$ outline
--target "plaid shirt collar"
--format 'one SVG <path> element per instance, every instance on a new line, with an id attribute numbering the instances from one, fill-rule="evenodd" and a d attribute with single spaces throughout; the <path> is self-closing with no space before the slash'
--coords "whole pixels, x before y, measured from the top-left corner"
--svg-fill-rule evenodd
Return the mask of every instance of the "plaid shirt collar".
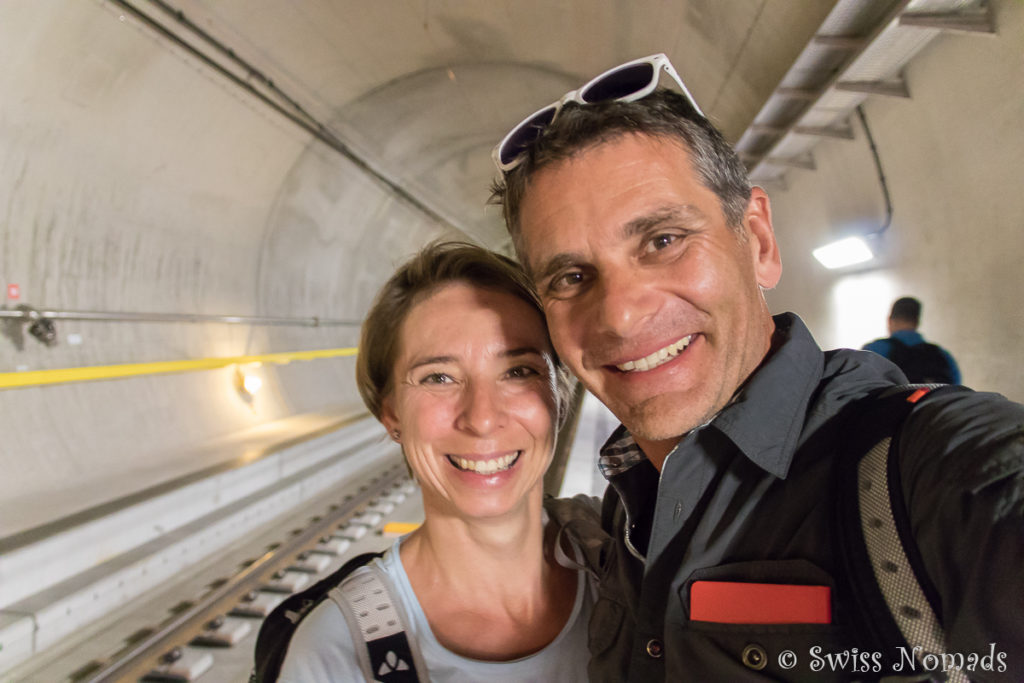
<path id="1" fill-rule="evenodd" d="M 607 479 L 626 471 L 647 458 L 635 441 L 631 434 L 624 425 L 620 424 L 601 448 L 598 464 L 602 475 Z"/>

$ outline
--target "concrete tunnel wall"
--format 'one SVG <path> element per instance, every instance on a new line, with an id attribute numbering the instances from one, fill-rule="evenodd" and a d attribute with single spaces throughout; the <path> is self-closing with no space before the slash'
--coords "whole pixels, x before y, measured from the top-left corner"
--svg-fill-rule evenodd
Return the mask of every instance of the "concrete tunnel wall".
<path id="1" fill-rule="evenodd" d="M 917 296 L 924 303 L 920 332 L 949 349 L 960 365 L 965 385 L 1024 401 L 1024 312 L 1019 301 L 1024 289 L 1024 192 L 1020 191 L 1024 150 L 1024 2 L 992 2 L 997 35 L 944 34 L 929 44 L 910 64 L 903 75 L 912 98 L 871 98 L 863 107 L 877 146 L 894 208 L 892 225 L 873 246 L 878 258 L 863 269 L 827 271 L 811 257 L 811 250 L 843 235 L 878 228 L 884 217 L 883 196 L 869 148 L 859 121 L 853 120 L 854 141 L 824 141 L 815 148 L 816 171 L 790 171 L 787 189 L 771 188 L 776 232 L 782 249 L 784 269 L 781 285 L 768 296 L 773 310 L 793 309 L 805 318 L 823 348 L 858 347 L 875 338 L 887 336 L 886 319 L 893 299 L 903 295 Z"/>
<path id="2" fill-rule="evenodd" d="M 378 182 L 286 121 L 140 30 L 126 30 L 107 4 L 44 0 L 4 7 L 0 30 L 0 234 L 0 280 L 21 284 L 21 301 L 39 307 L 85 310 L 179 312 L 358 319 L 394 263 L 445 229 L 400 200 Z M 838 275 L 823 272 L 808 254 L 851 217 L 879 220 L 882 200 L 865 141 L 824 142 L 816 148 L 817 172 L 791 172 L 787 189 L 771 188 L 785 267 L 782 285 L 768 297 L 774 310 L 796 310 L 826 346 L 858 345 L 884 333 L 884 315 L 892 296 L 916 292 L 926 303 L 924 330 L 958 355 L 968 383 L 1024 400 L 1020 267 L 1024 197 L 1019 190 L 1023 131 L 1022 6 L 1009 0 L 995 3 L 998 36 L 942 36 L 907 71 L 913 100 L 872 100 L 865 106 L 891 187 L 897 217 L 884 242 L 883 269 Z M 195 453 L 216 440 L 289 416 L 359 409 L 349 358 L 263 368 L 265 388 L 251 408 L 237 398 L 230 369 L 0 391 L 0 537 L 196 468 Z M 1 370 L 56 368 L 249 354 L 355 345 L 355 330 L 150 323 L 61 323 L 59 346 L 46 349 L 29 337 L 22 351 L 0 337 Z M 860 337 L 843 326 L 849 312 L 874 318 L 875 332 Z M 434 75 L 419 74 L 414 107 L 428 109 Z M 383 90 L 354 105 L 346 120 L 374 121 L 371 103 Z M 404 119 L 393 114 L 367 133 L 393 145 L 384 128 Z M 889 283 L 868 293 L 871 278 Z M 420 174 L 430 183 L 429 165 Z"/>
<path id="3" fill-rule="evenodd" d="M 21 286 L 21 302 L 40 308 L 360 319 L 378 286 L 400 258 L 444 231 L 345 159 L 211 73 L 165 48 L 143 30 L 125 30 L 116 13 L 96 3 L 52 2 L 6 7 L 0 27 L 0 91 L 5 93 L 0 111 L 0 218 L 3 222 L 0 276 Z M 269 421 L 303 413 L 362 408 L 352 382 L 353 359 L 341 358 L 263 367 L 265 387 L 251 407 L 236 396 L 230 369 L 0 391 L 3 432 L 0 443 L 0 537 L 198 468 L 193 452 L 210 442 Z M 166 323 L 109 323 L 68 321 L 58 323 L 59 345 L 50 349 L 27 337 L 22 351 L 0 338 L 0 361 L 5 371 L 158 361 L 355 346 L 356 328 L 254 327 Z M 81 344 L 69 344 L 67 335 L 80 335 Z"/>

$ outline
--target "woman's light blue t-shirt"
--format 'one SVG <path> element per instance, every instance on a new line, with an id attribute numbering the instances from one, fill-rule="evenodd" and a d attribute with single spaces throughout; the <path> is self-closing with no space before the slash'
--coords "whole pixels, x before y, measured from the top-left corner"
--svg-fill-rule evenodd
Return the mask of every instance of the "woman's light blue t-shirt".
<path id="1" fill-rule="evenodd" d="M 586 667 L 589 656 L 587 648 L 587 628 L 592 602 L 585 572 L 579 570 L 576 599 L 570 617 L 558 636 L 541 651 L 514 661 L 496 662 L 470 659 L 451 652 L 437 641 L 414 593 L 400 558 L 400 538 L 382 557 L 375 560 L 391 581 L 410 621 L 409 637 L 417 639 L 432 683 L 475 681 L 499 681 L 510 683 L 557 682 L 586 682 Z M 365 681 L 358 664 L 351 633 L 344 616 L 333 600 L 325 600 L 303 620 L 293 635 L 279 678 L 280 683 L 335 683 L 341 681 Z"/>

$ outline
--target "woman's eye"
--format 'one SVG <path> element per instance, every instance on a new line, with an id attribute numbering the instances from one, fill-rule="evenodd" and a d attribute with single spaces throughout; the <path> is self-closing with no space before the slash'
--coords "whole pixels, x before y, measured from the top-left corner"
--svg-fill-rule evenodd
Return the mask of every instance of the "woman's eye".
<path id="1" fill-rule="evenodd" d="M 422 377 L 419 384 L 434 385 L 439 385 L 450 384 L 455 380 L 445 373 L 432 373 Z"/>

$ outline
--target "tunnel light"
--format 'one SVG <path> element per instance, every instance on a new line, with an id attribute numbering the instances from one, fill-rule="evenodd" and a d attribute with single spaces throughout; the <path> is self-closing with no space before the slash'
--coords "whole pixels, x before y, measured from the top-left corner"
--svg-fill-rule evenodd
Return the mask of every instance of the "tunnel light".
<path id="1" fill-rule="evenodd" d="M 874 256 L 864 240 L 858 237 L 849 237 L 816 249 L 812 252 L 815 258 L 828 269 L 835 269 L 865 262 L 871 260 Z"/>
<path id="2" fill-rule="evenodd" d="M 250 394 L 254 395 L 259 391 L 262 386 L 262 379 L 254 375 L 245 375 L 243 381 L 243 389 Z"/>
<path id="3" fill-rule="evenodd" d="M 256 363 L 255 367 L 243 369 L 242 367 L 236 367 L 234 379 L 235 387 L 242 399 L 251 404 L 253 400 L 263 385 L 263 381 L 261 377 L 255 373 L 255 369 L 260 366 Z"/>

